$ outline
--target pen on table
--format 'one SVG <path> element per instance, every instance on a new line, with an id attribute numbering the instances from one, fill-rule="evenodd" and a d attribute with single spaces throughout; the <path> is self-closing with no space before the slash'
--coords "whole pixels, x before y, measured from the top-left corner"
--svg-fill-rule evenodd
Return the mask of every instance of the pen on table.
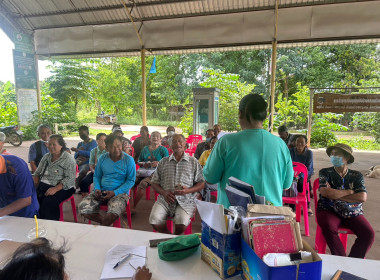
<path id="1" fill-rule="evenodd" d="M 127 254 L 127 255 L 115 264 L 113 268 L 114 270 L 116 268 L 125 261 L 127 260 L 127 259 L 130 255 L 131 254 Z"/>

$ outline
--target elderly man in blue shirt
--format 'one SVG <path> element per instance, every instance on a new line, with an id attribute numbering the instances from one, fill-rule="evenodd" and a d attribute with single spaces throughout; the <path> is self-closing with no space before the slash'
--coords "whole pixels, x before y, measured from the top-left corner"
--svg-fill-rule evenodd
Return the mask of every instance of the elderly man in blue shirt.
<path id="1" fill-rule="evenodd" d="M 78 207 L 81 214 L 88 219 L 93 220 L 103 225 L 108 226 L 112 224 L 125 210 L 129 197 L 129 192 L 135 183 L 136 171 L 134 160 L 132 157 L 122 151 L 122 142 L 121 137 L 112 134 L 107 136 L 105 142 L 108 153 L 104 154 L 99 158 L 95 169 L 94 178 L 94 191 L 88 196 L 82 200 Z M 104 215 L 100 215 L 99 210 L 100 205 L 104 205 L 105 203 L 108 207 L 108 212 Z"/>

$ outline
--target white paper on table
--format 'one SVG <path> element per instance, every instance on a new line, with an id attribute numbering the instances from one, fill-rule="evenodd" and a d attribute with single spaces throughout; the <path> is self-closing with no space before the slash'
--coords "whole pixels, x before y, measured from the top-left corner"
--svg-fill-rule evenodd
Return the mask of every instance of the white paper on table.
<path id="1" fill-rule="evenodd" d="M 128 278 L 132 278 L 138 266 L 143 267 L 146 263 L 146 246 L 117 245 L 115 245 L 107 252 L 103 269 L 100 279 L 107 279 Z M 131 254 L 127 260 L 114 269 L 115 264 L 122 260 L 127 254 Z"/>
<path id="2" fill-rule="evenodd" d="M 207 223 L 210 227 L 222 234 L 227 234 L 226 221 L 225 223 L 224 213 L 224 209 L 223 205 L 197 200 L 196 199 L 196 203 L 198 211 L 202 220 Z"/>

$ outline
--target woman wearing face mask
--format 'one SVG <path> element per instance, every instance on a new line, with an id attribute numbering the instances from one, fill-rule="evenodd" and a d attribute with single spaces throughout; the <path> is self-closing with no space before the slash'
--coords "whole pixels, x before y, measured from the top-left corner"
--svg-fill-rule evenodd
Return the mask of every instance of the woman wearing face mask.
<path id="1" fill-rule="evenodd" d="M 341 227 L 349 228 L 357 237 L 348 256 L 358 258 L 364 258 L 374 241 L 374 230 L 363 215 L 362 204 L 367 198 L 367 194 L 363 176 L 360 172 L 354 170 L 348 169 L 347 165 L 354 162 L 354 158 L 351 147 L 347 145 L 339 143 L 327 148 L 326 152 L 330 158 L 333 167 L 321 169 L 319 173 L 320 198 L 318 202 L 317 215 L 317 219 L 330 250 L 333 255 L 346 256 L 345 251 L 338 234 L 338 228 Z"/>
<path id="2" fill-rule="evenodd" d="M 171 146 L 172 140 L 172 138 L 175 133 L 175 128 L 172 126 L 168 126 L 167 130 L 166 128 L 167 136 L 163 137 L 161 141 L 161 145 L 167 147 L 167 148 Z"/>

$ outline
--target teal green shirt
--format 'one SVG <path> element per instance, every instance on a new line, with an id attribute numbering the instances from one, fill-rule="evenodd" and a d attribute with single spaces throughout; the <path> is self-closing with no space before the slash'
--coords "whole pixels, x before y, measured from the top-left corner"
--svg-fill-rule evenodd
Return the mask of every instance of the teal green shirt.
<path id="1" fill-rule="evenodd" d="M 156 161 L 160 161 L 163 158 L 169 156 L 168 150 L 165 147 L 161 146 L 151 152 L 150 153 L 149 146 L 145 146 L 142 150 L 139 157 L 138 162 Z"/>
<path id="2" fill-rule="evenodd" d="M 227 209 L 230 205 L 225 190 L 229 177 L 235 177 L 254 186 L 255 191 L 257 195 L 265 196 L 266 200 L 276 206 L 282 206 L 282 190 L 290 187 L 293 179 L 293 167 L 289 149 L 281 138 L 273 135 L 263 129 L 250 129 L 232 134 L 227 134 L 217 141 L 211 153 L 203 170 L 203 174 L 207 182 L 213 184 L 218 183 L 218 196 L 217 203 L 223 205 Z"/>

